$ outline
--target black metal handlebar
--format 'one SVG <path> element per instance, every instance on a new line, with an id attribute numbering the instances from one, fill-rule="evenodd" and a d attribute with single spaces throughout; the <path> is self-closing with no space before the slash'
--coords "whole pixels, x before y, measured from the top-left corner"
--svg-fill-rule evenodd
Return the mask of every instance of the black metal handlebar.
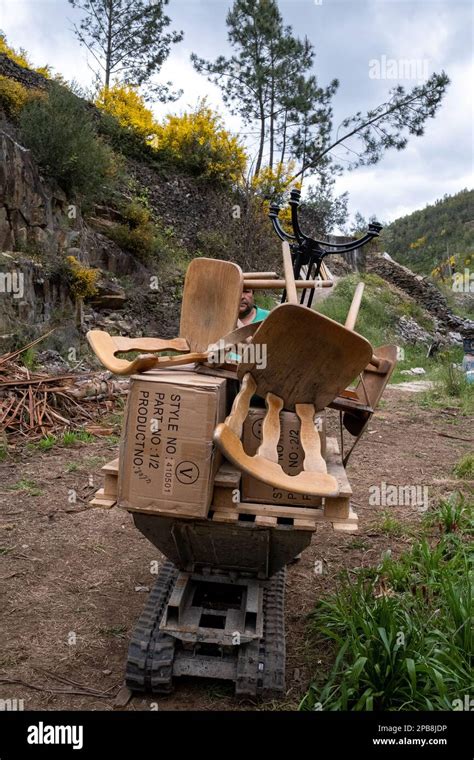
<path id="1" fill-rule="evenodd" d="M 306 280 L 314 279 L 319 276 L 322 262 L 325 256 L 336 253 L 340 254 L 352 251 L 365 245 L 374 238 L 379 236 L 383 226 L 376 222 L 370 223 L 367 231 L 363 237 L 357 240 L 346 243 L 333 244 L 329 242 L 311 238 L 303 233 L 299 222 L 298 211 L 301 199 L 301 191 L 295 188 L 291 191 L 289 203 L 291 208 L 291 222 L 294 234 L 290 234 L 284 230 L 279 219 L 280 206 L 275 203 L 270 205 L 269 215 L 275 232 L 281 240 L 289 242 L 292 256 L 295 279 L 300 279 L 301 266 L 308 266 Z M 311 306 L 314 295 L 314 289 L 312 289 L 309 296 L 307 305 Z M 301 303 L 304 303 L 305 289 L 302 289 Z M 282 303 L 286 297 L 285 291 L 282 296 Z"/>

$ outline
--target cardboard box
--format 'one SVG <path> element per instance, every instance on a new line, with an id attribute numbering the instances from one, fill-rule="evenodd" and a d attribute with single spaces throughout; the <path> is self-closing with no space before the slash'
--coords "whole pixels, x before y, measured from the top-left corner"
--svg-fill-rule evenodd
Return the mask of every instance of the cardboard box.
<path id="1" fill-rule="evenodd" d="M 317 507 L 322 504 L 322 498 L 314 496 L 282 491 L 255 479 L 243 472 L 241 481 L 242 501 L 250 502 L 300 506 Z M 285 411 L 280 413 L 281 434 L 278 446 L 279 463 L 286 474 L 295 475 L 301 472 L 303 468 L 304 453 L 301 446 L 299 436 L 300 424 L 299 419 L 295 413 Z M 243 428 L 243 446 L 247 454 L 252 455 L 256 453 L 261 441 L 261 426 L 267 409 L 251 407 Z M 325 457 L 326 435 L 326 422 L 325 411 L 317 415 L 315 421 L 321 440 L 321 452 Z"/>
<path id="2" fill-rule="evenodd" d="M 118 502 L 122 507 L 153 512 L 165 511 L 206 518 L 212 495 L 213 479 L 222 458 L 212 441 L 214 427 L 226 417 L 226 378 L 200 375 L 193 371 L 164 371 L 154 371 L 132 376 L 120 449 L 120 465 L 118 481 Z"/>

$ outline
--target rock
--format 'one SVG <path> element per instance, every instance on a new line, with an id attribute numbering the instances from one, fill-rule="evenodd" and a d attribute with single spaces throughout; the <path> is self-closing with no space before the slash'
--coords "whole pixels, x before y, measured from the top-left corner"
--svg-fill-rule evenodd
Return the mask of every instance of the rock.
<path id="1" fill-rule="evenodd" d="M 66 372 L 70 371 L 70 367 L 57 350 L 48 349 L 38 353 L 37 360 L 40 365 L 43 368 L 51 374 L 63 374 Z"/>
<path id="2" fill-rule="evenodd" d="M 402 375 L 422 375 L 426 374 L 425 370 L 423 368 L 419 367 L 409 369 L 405 370 L 401 370 L 400 373 Z"/>
<path id="3" fill-rule="evenodd" d="M 108 309 L 113 310 L 118 309 L 122 309 L 126 303 L 127 297 L 123 288 L 111 279 L 106 278 L 103 276 L 96 282 L 96 287 L 97 293 L 87 301 L 96 309 L 101 310 Z"/>
<path id="4" fill-rule="evenodd" d="M 452 331 L 448 332 L 447 337 L 450 342 L 454 344 L 462 344 L 463 342 L 463 338 L 461 334 L 459 332 L 455 331 Z"/>
<path id="5" fill-rule="evenodd" d="M 416 322 L 412 317 L 402 316 L 399 321 L 397 328 L 398 333 L 404 342 L 414 344 L 419 343 L 419 342 L 428 344 L 432 342 L 433 337 Z"/>

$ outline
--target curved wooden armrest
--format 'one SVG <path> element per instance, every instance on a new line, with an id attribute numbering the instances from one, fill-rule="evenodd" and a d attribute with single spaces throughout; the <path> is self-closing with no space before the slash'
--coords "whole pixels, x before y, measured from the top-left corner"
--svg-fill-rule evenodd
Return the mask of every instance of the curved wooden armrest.
<path id="1" fill-rule="evenodd" d="M 121 336 L 112 336 L 104 330 L 90 330 L 86 336 L 89 344 L 98 358 L 105 367 L 116 375 L 128 375 L 148 370 L 154 367 L 160 359 L 155 356 L 139 356 L 130 361 L 116 357 L 116 353 L 132 351 L 138 351 L 149 353 L 171 350 L 189 353 L 189 347 L 184 339 L 180 338 L 169 340 L 154 338 L 129 338 Z M 183 359 L 183 357 L 161 357 L 169 359 Z M 191 357 L 186 362 L 182 361 L 179 363 L 193 362 Z"/>

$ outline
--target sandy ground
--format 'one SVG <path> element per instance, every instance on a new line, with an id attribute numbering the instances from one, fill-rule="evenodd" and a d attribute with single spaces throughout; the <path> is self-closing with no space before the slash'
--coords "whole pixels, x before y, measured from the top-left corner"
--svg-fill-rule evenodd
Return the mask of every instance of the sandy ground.
<path id="1" fill-rule="evenodd" d="M 0 699 L 23 699 L 25 709 L 68 709 L 111 710 L 117 691 L 122 684 L 129 636 L 146 600 L 147 591 L 136 588 L 151 586 L 150 561 L 163 558 L 134 527 L 131 516 L 116 507 L 109 511 L 87 508 L 88 495 L 101 485 L 100 466 L 117 455 L 117 448 L 98 441 L 91 444 L 77 444 L 72 448 L 55 448 L 46 453 L 28 452 L 0 466 Z M 126 710 L 150 709 L 150 702 L 158 702 L 159 709 L 295 709 L 316 673 L 330 664 L 329 652 L 312 650 L 307 634 L 307 618 L 316 600 L 336 587 L 338 571 L 376 564 L 387 547 L 398 553 L 410 544 L 409 525 L 420 519 L 420 512 L 410 507 L 390 508 L 408 528 L 401 536 L 383 533 L 378 526 L 382 509 L 369 505 L 369 488 L 382 482 L 403 485 L 427 485 L 431 505 L 457 487 L 451 468 L 472 445 L 458 438 L 472 438 L 469 419 L 452 410 L 430 410 L 421 408 L 415 395 L 391 389 L 350 461 L 348 472 L 354 492 L 354 504 L 361 522 L 357 535 L 334 533 L 329 526 L 321 526 L 299 562 L 289 566 L 286 601 L 287 665 L 287 693 L 283 700 L 258 704 L 234 698 L 231 684 L 198 680 L 178 680 L 170 697 L 133 698 Z M 323 561 L 323 574 L 314 574 L 315 560 Z M 21 481 L 28 481 L 27 490 L 17 490 Z M 79 495 L 75 504 L 70 501 L 73 489 Z M 84 695 L 84 686 L 95 691 Z"/>

